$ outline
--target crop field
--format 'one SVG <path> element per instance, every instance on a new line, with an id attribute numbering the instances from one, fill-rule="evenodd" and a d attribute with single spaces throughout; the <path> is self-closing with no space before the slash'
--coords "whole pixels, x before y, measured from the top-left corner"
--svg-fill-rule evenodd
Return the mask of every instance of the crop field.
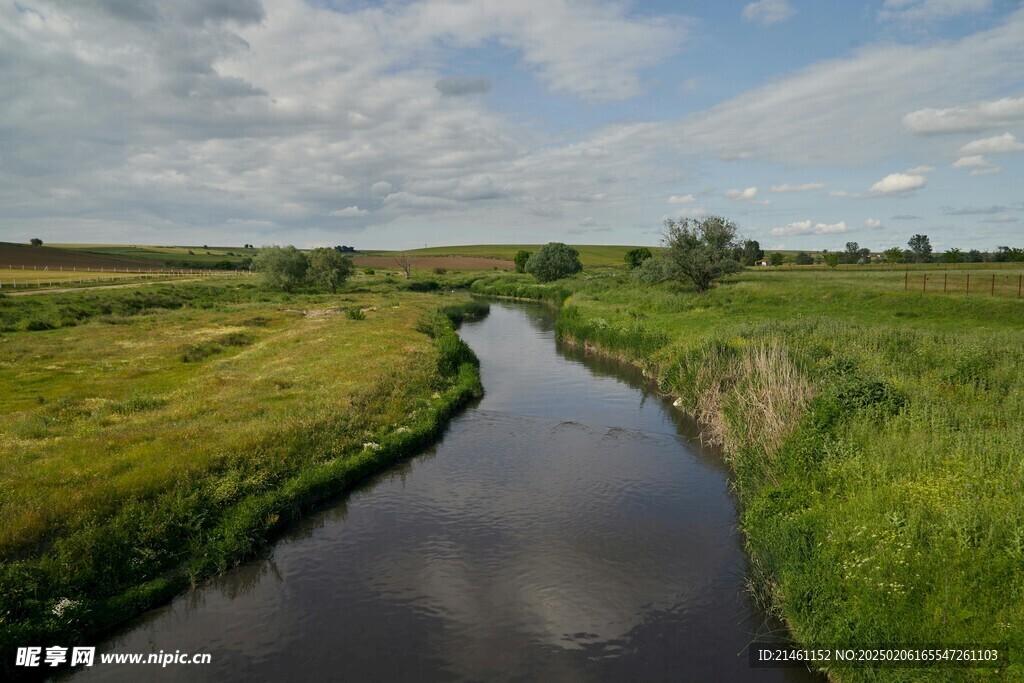
<path id="1" fill-rule="evenodd" d="M 0 299 L 0 647 L 28 638 L 87 633 L 103 629 L 193 579 L 224 568 L 246 556 L 299 509 L 429 442 L 453 408 L 480 390 L 471 355 L 439 308 L 461 317 L 466 295 L 420 294 L 360 274 L 347 294 L 279 293 L 236 279 Z M 65 597 L 72 608 L 54 621 L 52 605 Z"/>
<path id="2" fill-rule="evenodd" d="M 752 569 L 752 584 L 763 603 L 788 622 L 795 637 L 803 643 L 1005 643 L 1019 653 L 1024 644 L 1024 386 L 1019 380 L 1024 361 L 1024 301 L 1009 297 L 903 290 L 904 272 L 811 271 L 749 270 L 701 295 L 678 283 L 639 285 L 622 271 L 592 271 L 545 286 L 519 275 L 492 275 L 473 285 L 477 292 L 563 301 L 557 327 L 562 340 L 640 364 L 706 426 L 706 437 L 724 444 L 733 472 Z M 874 670 L 871 680 L 908 680 L 908 670 Z M 928 680 L 964 680 L 960 671 L 921 673 Z M 1024 670 L 1015 663 L 1000 673 L 1019 681 Z"/>
<path id="3" fill-rule="evenodd" d="M 254 256 L 257 250 L 240 247 L 172 246 L 132 245 L 54 244 L 52 246 L 75 252 L 148 262 L 181 261 L 211 263 L 223 261 L 241 262 L 245 258 Z"/>
<path id="4" fill-rule="evenodd" d="M 421 248 L 402 252 L 416 257 L 442 256 L 480 257 L 490 259 L 500 259 L 511 263 L 516 253 L 521 250 L 536 252 L 541 245 L 477 245 Z M 578 250 L 580 259 L 584 267 L 613 266 L 621 266 L 624 262 L 625 253 L 636 247 L 616 245 L 569 245 Z M 366 251 L 360 253 L 367 256 L 388 256 L 396 252 L 374 251 Z"/>

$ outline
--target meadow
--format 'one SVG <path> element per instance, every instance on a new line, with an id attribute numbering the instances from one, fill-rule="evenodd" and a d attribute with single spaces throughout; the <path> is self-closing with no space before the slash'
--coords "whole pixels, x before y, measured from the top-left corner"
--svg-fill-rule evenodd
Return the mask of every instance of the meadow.
<path id="1" fill-rule="evenodd" d="M 640 365 L 683 408 L 704 422 L 706 439 L 723 444 L 731 467 L 751 566 L 751 588 L 765 606 L 787 622 L 795 640 L 806 644 L 849 645 L 968 643 L 1005 644 L 1018 654 L 1024 651 L 1024 394 L 1019 374 L 1024 364 L 1024 301 L 1009 297 L 904 291 L 902 271 L 750 269 L 700 296 L 676 282 L 641 286 L 622 270 L 593 270 L 544 287 L 523 276 L 497 275 L 481 279 L 472 287 L 477 293 L 547 299 L 560 307 L 558 331 L 561 340 Z M 1019 658 L 1002 669 L 832 669 L 835 680 L 1021 680 L 1024 670 Z"/>
<path id="2" fill-rule="evenodd" d="M 402 252 L 411 256 L 449 256 L 480 257 L 512 261 L 519 250 L 534 252 L 542 245 L 536 244 L 524 244 L 522 245 L 472 245 L 422 248 L 409 250 Z M 580 260 L 584 267 L 622 266 L 626 252 L 636 247 L 617 245 L 570 245 L 578 251 Z M 369 250 L 359 252 L 366 256 L 388 256 L 399 252 Z"/>
<path id="3" fill-rule="evenodd" d="M 385 275 L 358 274 L 339 295 L 273 292 L 251 280 L 227 277 L 205 282 L 0 298 L 0 648 L 6 656 L 14 645 L 36 642 L 79 642 L 176 593 L 189 582 L 222 570 L 248 556 L 304 510 L 400 458 L 411 455 L 435 438 L 453 411 L 481 391 L 473 354 L 454 332 L 455 320 L 484 314 L 487 306 L 470 302 L 465 295 L 417 292 Z"/>

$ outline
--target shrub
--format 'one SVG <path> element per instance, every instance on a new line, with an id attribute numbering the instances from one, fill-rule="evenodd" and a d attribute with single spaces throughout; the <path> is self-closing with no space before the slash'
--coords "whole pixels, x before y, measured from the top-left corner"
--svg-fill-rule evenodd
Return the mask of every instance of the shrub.
<path id="1" fill-rule="evenodd" d="M 529 259 L 532 255 L 532 252 L 525 250 L 518 250 L 514 256 L 515 272 L 520 273 L 526 273 L 526 265 Z"/>
<path id="2" fill-rule="evenodd" d="M 578 251 L 564 243 L 552 242 L 543 246 L 534 254 L 530 256 L 525 266 L 525 270 L 541 282 L 547 282 L 559 279 L 580 272 L 583 268 L 578 256 Z"/>
<path id="3" fill-rule="evenodd" d="M 365 320 L 366 317 L 363 311 L 357 307 L 351 307 L 346 310 L 346 315 L 349 319 L 356 320 Z"/>
<path id="4" fill-rule="evenodd" d="M 644 262 L 652 258 L 651 250 L 645 247 L 630 249 L 625 255 L 624 258 L 626 264 L 629 269 L 634 269 L 638 267 Z"/>
<path id="5" fill-rule="evenodd" d="M 442 267 L 435 267 L 433 270 L 434 273 L 440 275 L 446 274 L 448 272 L 446 268 Z"/>

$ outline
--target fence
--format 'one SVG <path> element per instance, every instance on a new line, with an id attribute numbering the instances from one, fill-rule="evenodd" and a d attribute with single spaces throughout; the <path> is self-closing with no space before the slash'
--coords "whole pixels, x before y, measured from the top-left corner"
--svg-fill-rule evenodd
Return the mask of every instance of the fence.
<path id="1" fill-rule="evenodd" d="M 976 273 L 927 273 L 919 275 L 906 272 L 904 279 L 904 289 L 910 291 L 953 293 L 1014 297 L 1020 299 L 1024 290 L 1024 274 Z"/>
<path id="2" fill-rule="evenodd" d="M 7 289 L 38 288 L 42 287 L 110 282 L 129 282 L 148 279 L 162 279 L 186 276 L 193 277 L 207 277 L 230 274 L 237 275 L 252 275 L 252 270 L 228 271 L 222 270 L 173 269 L 169 268 L 152 269 L 136 268 L 93 268 L 73 266 L 48 266 L 8 265 L 6 269 L 0 266 L 0 291 Z"/>

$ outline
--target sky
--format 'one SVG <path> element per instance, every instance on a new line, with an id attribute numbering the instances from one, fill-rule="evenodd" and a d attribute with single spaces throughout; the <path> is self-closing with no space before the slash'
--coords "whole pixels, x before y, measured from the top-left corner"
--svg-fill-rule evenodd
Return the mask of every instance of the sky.
<path id="1" fill-rule="evenodd" d="M 928 234 L 935 249 L 1024 246 L 1024 6 L 1001 0 L 756 1 L 482 0 L 76 0 L 0 0 L 0 240 L 82 243 L 333 246 L 391 249 L 483 243 L 659 244 L 665 219 L 723 215 L 767 249 L 840 249 L 851 240 L 874 250 L 904 245 L 913 233 Z"/>

